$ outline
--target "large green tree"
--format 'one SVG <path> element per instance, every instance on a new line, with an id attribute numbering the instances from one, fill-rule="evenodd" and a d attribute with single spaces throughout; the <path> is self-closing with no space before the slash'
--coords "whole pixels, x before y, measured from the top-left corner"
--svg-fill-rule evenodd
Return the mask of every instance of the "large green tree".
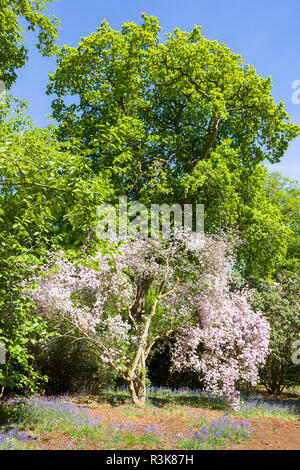
<path id="1" fill-rule="evenodd" d="M 279 210 L 267 200 L 264 185 L 267 172 L 259 165 L 266 160 L 273 163 L 280 160 L 292 139 L 299 133 L 299 127 L 292 124 L 283 108 L 283 103 L 275 104 L 271 94 L 271 80 L 259 77 L 253 67 L 244 64 L 240 56 L 231 52 L 224 44 L 208 40 L 201 35 L 201 27 L 196 27 L 189 33 L 176 29 L 173 34 L 167 34 L 165 42 L 160 42 L 160 28 L 156 18 L 143 15 L 143 24 L 125 23 L 120 31 L 114 31 L 104 21 L 96 32 L 82 39 L 77 47 L 62 47 L 58 56 L 57 70 L 50 76 L 48 93 L 57 95 L 53 102 L 53 115 L 59 123 L 57 136 L 62 141 L 77 137 L 90 152 L 90 166 L 96 173 L 105 169 L 110 170 L 110 180 L 115 189 L 114 195 L 125 194 L 133 201 L 139 200 L 145 203 L 204 203 L 206 229 L 212 231 L 236 226 L 248 243 L 248 248 L 240 249 L 239 261 L 244 270 L 257 275 L 270 275 L 279 256 L 285 254 L 288 232 Z"/>

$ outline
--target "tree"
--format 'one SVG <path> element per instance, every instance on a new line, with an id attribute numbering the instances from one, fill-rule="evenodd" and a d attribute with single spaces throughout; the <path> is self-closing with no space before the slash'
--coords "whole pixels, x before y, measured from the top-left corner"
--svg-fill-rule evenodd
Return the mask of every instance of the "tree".
<path id="1" fill-rule="evenodd" d="M 187 250 L 185 237 L 177 237 L 173 240 L 139 239 L 120 244 L 113 256 L 101 253 L 78 264 L 68 260 L 63 254 L 53 255 L 48 264 L 42 268 L 42 272 L 32 277 L 33 288 L 27 287 L 27 293 L 37 307 L 36 311 L 41 317 L 68 324 L 71 332 L 76 331 L 75 341 L 81 340 L 89 342 L 103 361 L 111 366 L 127 384 L 133 403 L 143 406 L 146 395 L 147 358 L 156 342 L 175 333 L 179 334 L 174 353 L 175 367 L 195 367 L 204 373 L 206 386 L 215 394 L 226 395 L 233 405 L 237 405 L 238 394 L 235 388 L 238 381 L 245 379 L 254 383 L 257 377 L 257 366 L 263 363 L 268 349 L 268 323 L 258 314 L 250 310 L 245 295 L 230 296 L 227 285 L 228 255 L 229 245 L 222 239 L 216 240 L 206 237 L 205 250 Z M 197 353 L 201 345 L 203 354 L 199 360 Z"/>
<path id="2" fill-rule="evenodd" d="M 5 364 L 0 364 L 0 399 L 1 399 L 5 389 L 16 390 L 20 390 L 30 393 L 37 391 L 41 385 L 47 380 L 47 377 L 36 370 L 34 362 L 34 356 L 31 351 L 32 346 L 38 342 L 43 343 L 54 335 L 47 330 L 46 324 L 42 320 L 32 313 L 32 303 L 25 297 L 21 295 L 17 287 L 9 292 L 10 296 L 1 288 L 0 313 L 0 339 L 5 349 Z"/>
<path id="3" fill-rule="evenodd" d="M 299 262 L 300 254 L 300 193 L 299 182 L 283 176 L 279 173 L 269 173 L 266 183 L 266 189 L 268 200 L 274 205 L 278 207 L 282 215 L 285 225 L 289 227 L 291 231 L 291 236 L 289 237 L 286 261 L 290 266 L 295 263 Z"/>
<path id="4" fill-rule="evenodd" d="M 258 165 L 248 176 L 247 180 L 244 180 L 243 197 L 238 206 L 239 218 L 239 229 L 244 242 L 239 248 L 238 260 L 239 268 L 245 278 L 249 281 L 250 278 L 265 278 L 269 279 L 275 275 L 276 271 L 285 258 L 293 232 L 291 225 L 281 210 L 280 206 L 270 197 L 268 186 L 268 172 L 264 166 Z"/>
<path id="5" fill-rule="evenodd" d="M 67 144 L 58 143 L 54 138 L 51 130 L 42 130 L 33 126 L 23 115 L 25 103 L 20 103 L 15 109 L 14 115 L 8 101 L 0 105 L 0 335 L 7 348 L 9 361 L 4 367 L 0 366 L 0 387 L 23 387 L 33 390 L 40 377 L 32 367 L 33 357 L 30 351 L 32 343 L 46 338 L 45 324 L 30 314 L 32 307 L 22 295 L 21 283 L 32 273 L 30 266 L 43 264 L 49 250 L 70 246 L 76 251 L 76 243 L 82 246 L 90 232 L 90 242 L 92 246 L 93 234 L 92 229 L 97 207 L 102 201 L 109 188 L 104 175 L 94 175 L 86 165 L 84 155 L 71 154 Z"/>
<path id="6" fill-rule="evenodd" d="M 42 12 L 46 7 L 46 3 L 54 0 L 0 0 L 0 41 L 1 45 L 0 56 L 0 80 L 4 82 L 8 90 L 16 79 L 16 69 L 20 68 L 25 65 L 28 55 L 28 51 L 22 43 L 23 40 L 22 31 L 18 21 L 22 18 L 28 22 L 28 29 L 34 31 L 38 28 L 38 39 L 37 48 L 41 51 L 43 55 L 53 55 L 55 50 L 54 46 L 54 42 L 57 36 L 57 28 L 58 22 L 57 18 L 53 16 L 49 18 Z"/>
<path id="7" fill-rule="evenodd" d="M 253 295 L 251 304 L 253 309 L 262 311 L 269 322 L 271 326 L 270 347 L 270 352 L 267 358 L 266 363 L 260 371 L 260 380 L 266 388 L 268 392 L 273 394 L 277 397 L 287 387 L 292 385 L 299 384 L 300 370 L 299 365 L 293 364 L 292 359 L 293 350 L 292 345 L 294 341 L 299 339 L 300 323 L 299 311 L 300 307 L 299 299 L 300 277 L 299 272 L 291 274 L 290 270 L 281 270 L 277 275 L 277 282 L 272 284 L 266 281 L 260 281 L 256 283 L 256 288 Z"/>
<path id="8" fill-rule="evenodd" d="M 201 34 L 201 27 L 196 27 L 189 33 L 175 29 L 174 33 L 167 34 L 165 43 L 160 42 L 159 34 L 160 28 L 156 18 L 143 15 L 143 24 L 125 23 L 120 31 L 115 31 L 105 22 L 91 35 L 82 39 L 77 48 L 63 46 L 58 56 L 56 71 L 51 75 L 48 93 L 57 95 L 52 104 L 53 114 L 59 124 L 56 134 L 62 142 L 76 136 L 91 153 L 90 165 L 95 173 L 107 168 L 115 191 L 111 203 L 120 195 L 127 194 L 131 201 L 147 203 L 204 203 L 206 215 L 206 229 L 211 232 L 234 226 L 240 229 L 248 245 L 241 248 L 239 263 L 249 273 L 267 276 L 271 274 L 279 256 L 285 253 L 287 232 L 280 213 L 265 198 L 260 180 L 265 178 L 263 167 L 258 166 L 265 160 L 274 163 L 280 160 L 292 139 L 298 135 L 299 127 L 291 123 L 282 103 L 275 105 L 271 93 L 271 80 L 260 78 L 253 67 L 244 64 L 240 56 L 233 53 L 223 44 L 205 39 Z M 119 148 L 114 147 L 111 143 L 119 143 Z"/>
<path id="9" fill-rule="evenodd" d="M 248 278 L 248 282 L 254 289 L 254 294 L 252 298 L 252 307 L 256 310 L 261 310 L 268 320 L 271 326 L 271 336 L 270 347 L 271 351 L 264 366 L 260 371 L 260 378 L 268 392 L 276 396 L 280 395 L 284 388 L 299 382 L 299 366 L 292 363 L 292 347 L 293 341 L 297 340 L 300 326 L 299 319 L 299 222 L 299 184 L 277 173 L 270 173 L 264 182 L 265 194 L 271 206 L 280 212 L 284 224 L 288 230 L 286 238 L 287 251 L 286 256 L 278 255 L 273 276 L 274 282 L 271 282 L 257 278 Z"/>
<path id="10" fill-rule="evenodd" d="M 70 152 L 70 144 L 57 142 L 51 129 L 40 129 L 34 126 L 23 113 L 27 103 L 21 102 L 13 109 L 8 101 L 0 106 L 0 159 L 1 245 L 8 252 L 12 249 L 16 254 L 17 244 L 19 253 L 42 245 L 48 248 L 85 243 L 88 233 L 93 234 L 93 224 L 95 223 L 97 207 L 109 196 L 110 188 L 105 173 L 95 175 L 87 163 L 89 159 L 89 155 L 77 153 Z"/>

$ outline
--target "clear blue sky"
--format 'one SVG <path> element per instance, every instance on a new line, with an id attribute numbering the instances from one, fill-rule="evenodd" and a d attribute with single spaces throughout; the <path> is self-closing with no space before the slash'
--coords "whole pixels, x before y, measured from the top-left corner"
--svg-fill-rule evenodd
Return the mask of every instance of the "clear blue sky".
<path id="1" fill-rule="evenodd" d="M 300 105 L 292 104 L 292 83 L 296 80 L 300 80 L 300 25 L 300 0 L 211 0 L 114 0 L 107 1 L 97 0 L 57 0 L 49 8 L 49 13 L 54 14 L 61 20 L 58 41 L 60 45 L 76 46 L 82 37 L 87 36 L 99 26 L 102 20 L 106 19 L 112 28 L 119 29 L 124 22 L 131 21 L 141 24 L 141 12 L 158 17 L 164 34 L 178 27 L 182 30 L 190 31 L 195 24 L 203 26 L 202 33 L 209 39 L 215 39 L 225 44 L 233 51 L 242 55 L 245 61 L 253 65 L 260 76 L 265 77 L 272 76 L 273 95 L 276 102 L 283 101 L 293 123 L 300 124 Z M 19 71 L 17 81 L 11 91 L 14 95 L 27 100 L 29 104 L 29 116 L 41 127 L 48 125 L 47 117 L 51 112 L 51 97 L 44 95 L 48 79 L 47 74 L 55 71 L 55 59 L 43 58 L 34 47 L 35 40 L 32 33 L 25 31 L 25 44 L 30 48 L 30 57 L 26 66 Z M 273 169 L 294 179 L 300 179 L 300 136 L 290 146 L 280 164 L 272 165 Z"/>

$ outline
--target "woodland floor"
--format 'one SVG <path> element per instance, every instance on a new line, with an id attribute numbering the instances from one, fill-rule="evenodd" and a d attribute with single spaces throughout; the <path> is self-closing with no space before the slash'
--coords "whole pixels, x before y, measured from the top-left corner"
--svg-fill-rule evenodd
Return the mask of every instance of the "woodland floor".
<path id="1" fill-rule="evenodd" d="M 168 400 L 154 400 L 143 409 L 135 407 L 129 404 L 128 399 L 103 396 L 75 396 L 67 398 L 67 402 L 72 404 L 87 412 L 93 418 L 100 418 L 102 424 L 118 427 L 122 422 L 122 426 L 132 427 L 137 440 L 134 444 L 125 443 L 121 441 L 112 448 L 117 449 L 176 449 L 176 443 L 178 439 L 188 436 L 188 432 L 193 424 L 203 418 L 210 422 L 225 415 L 227 411 L 220 409 L 209 409 L 202 407 L 168 402 Z M 241 443 L 232 443 L 221 447 L 221 449 L 238 450 L 300 450 L 300 418 L 295 418 L 264 416 L 260 415 L 243 418 L 250 426 L 250 436 Z M 74 448 L 74 440 L 62 432 L 56 430 L 39 434 L 38 441 L 31 441 L 29 448 L 34 449 L 45 449 L 49 450 Z M 85 437 L 76 439 L 76 449 L 102 449 L 102 444 L 100 440 L 95 447 L 95 442 Z M 299 405 L 300 395 L 298 392 L 284 396 L 277 402 L 282 403 L 286 400 L 293 401 Z M 159 437 L 159 443 L 154 441 L 138 441 L 139 437 L 145 435 L 145 430 Z M 103 443 L 103 448 L 108 449 L 107 444 Z M 264 397 L 272 401 L 272 397 Z"/>

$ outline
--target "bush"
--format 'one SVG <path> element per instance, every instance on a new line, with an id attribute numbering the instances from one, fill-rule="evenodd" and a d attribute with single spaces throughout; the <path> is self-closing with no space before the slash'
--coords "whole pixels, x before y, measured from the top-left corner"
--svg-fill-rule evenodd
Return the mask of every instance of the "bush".
<path id="1" fill-rule="evenodd" d="M 299 301 L 300 279 L 300 274 L 282 270 L 277 276 L 279 282 L 272 284 L 267 281 L 259 281 L 256 286 L 252 300 L 252 304 L 253 308 L 263 311 L 271 326 L 270 353 L 264 366 L 260 370 L 260 379 L 262 383 L 266 388 L 268 392 L 277 396 L 287 387 L 299 384 L 300 370 L 300 366 L 292 363 L 292 342 L 299 339 L 300 323 L 299 311 L 300 305 Z"/>
<path id="2" fill-rule="evenodd" d="M 114 385 L 115 375 L 112 369 L 102 363 L 95 353 L 87 343 L 83 341 L 75 341 L 70 338 L 62 336 L 52 341 L 45 347 L 38 347 L 35 353 L 36 359 L 36 365 L 39 371 L 48 376 L 48 381 L 45 387 L 45 394 L 77 393 L 79 392 L 96 393 L 103 386 L 107 386 Z"/>

